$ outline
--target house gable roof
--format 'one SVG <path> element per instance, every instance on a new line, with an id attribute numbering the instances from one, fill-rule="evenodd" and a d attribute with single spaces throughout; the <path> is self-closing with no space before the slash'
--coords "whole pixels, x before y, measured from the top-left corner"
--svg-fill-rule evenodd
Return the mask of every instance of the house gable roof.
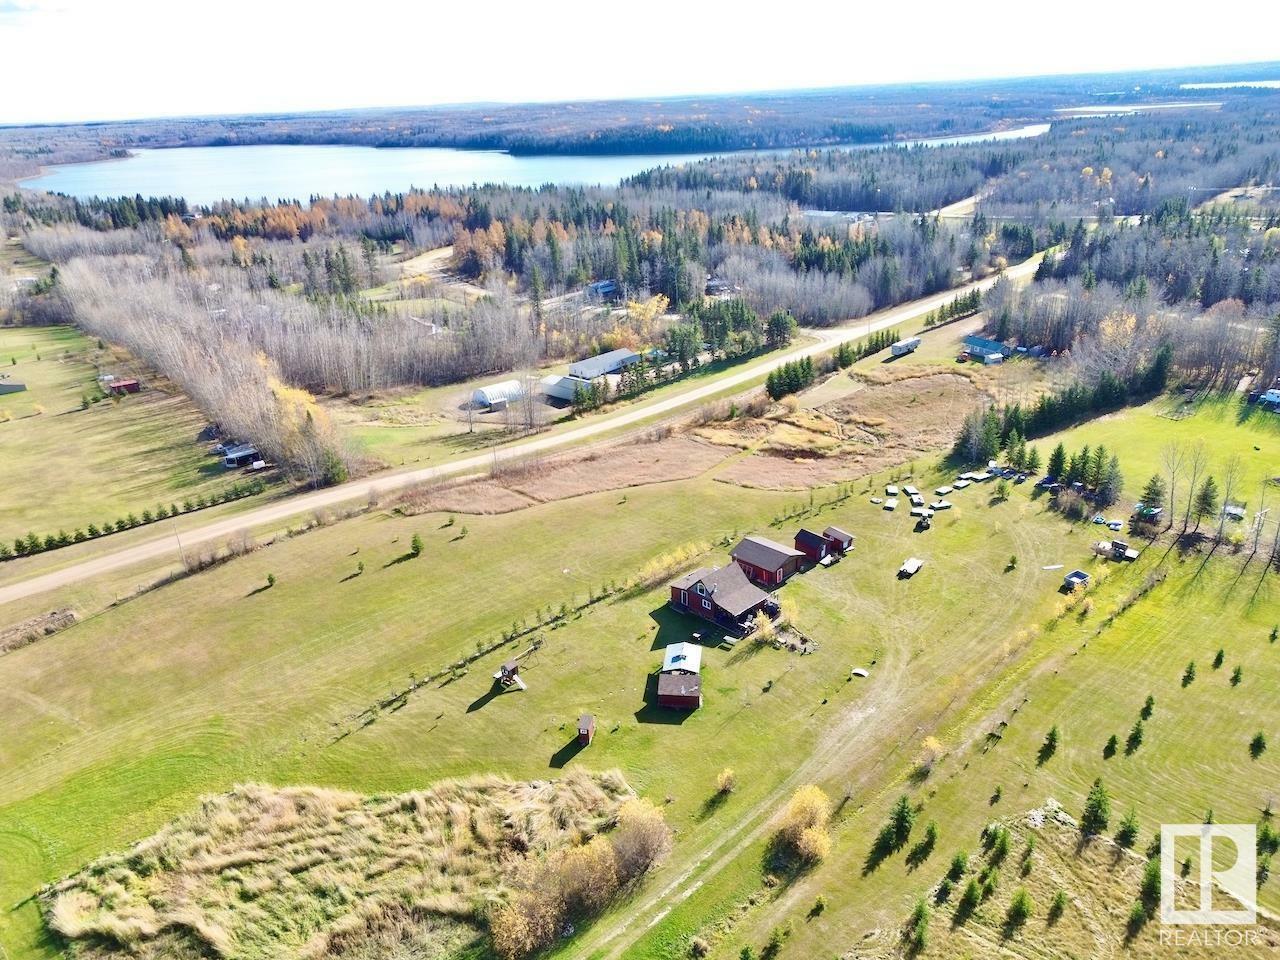
<path id="1" fill-rule="evenodd" d="M 757 536 L 747 536 L 729 554 L 733 558 L 764 569 L 776 570 L 782 567 L 789 559 L 804 556 L 801 552 L 766 538 Z"/>
<path id="2" fill-rule="evenodd" d="M 704 590 L 704 595 L 731 617 L 737 618 L 769 601 L 769 595 L 751 583 L 741 568 L 734 562 L 713 570 L 701 568 L 675 581 L 671 586 L 681 590 L 695 590 L 700 583 Z"/>
<path id="3" fill-rule="evenodd" d="M 835 526 L 829 526 L 822 532 L 826 538 L 843 543 L 852 543 L 855 538 L 852 534 L 842 529 Z"/>

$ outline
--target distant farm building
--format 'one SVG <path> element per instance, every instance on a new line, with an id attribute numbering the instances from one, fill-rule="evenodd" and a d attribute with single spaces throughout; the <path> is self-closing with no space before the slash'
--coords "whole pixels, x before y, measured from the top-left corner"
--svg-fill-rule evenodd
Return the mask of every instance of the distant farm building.
<path id="1" fill-rule="evenodd" d="M 524 387 L 521 381 L 512 379 L 478 388 L 472 394 L 472 405 L 487 409 L 504 408 L 507 404 L 524 397 Z"/>
<path id="2" fill-rule="evenodd" d="M 225 450 L 223 462 L 226 469 L 233 469 L 248 466 L 261 459 L 259 452 L 252 444 L 240 444 Z"/>
<path id="3" fill-rule="evenodd" d="M 698 569 L 674 581 L 670 588 L 670 602 L 673 607 L 730 629 L 741 629 L 760 609 L 770 613 L 776 606 L 769 594 L 752 584 L 741 567 L 734 562 L 718 569 Z"/>
<path id="4" fill-rule="evenodd" d="M 26 391 L 27 387 L 24 383 L 4 380 L 0 380 L 0 395 L 13 394 Z"/>
<path id="5" fill-rule="evenodd" d="M 542 379 L 541 384 L 542 391 L 545 397 L 572 403 L 579 390 L 589 390 L 591 386 L 591 381 L 573 376 L 550 375 Z"/>
<path id="6" fill-rule="evenodd" d="M 669 645 L 665 650 L 663 664 L 658 676 L 657 697 L 659 705 L 680 709 L 696 709 L 702 705 L 701 681 L 700 677 L 702 648 L 694 643 L 681 642 Z"/>
<path id="7" fill-rule="evenodd" d="M 106 384 L 107 389 L 112 395 L 119 396 L 123 396 L 126 394 L 135 394 L 140 391 L 141 386 L 138 379 L 128 378 L 113 380 Z"/>
<path id="8" fill-rule="evenodd" d="M 783 545 L 764 537 L 747 536 L 729 554 L 751 580 L 768 585 L 781 584 L 799 569 L 800 561 L 805 555 L 800 551 Z"/>
<path id="9" fill-rule="evenodd" d="M 597 380 L 607 374 L 616 373 L 640 361 L 640 353 L 625 349 L 615 350 L 569 364 L 569 376 L 587 380 Z"/>
<path id="10" fill-rule="evenodd" d="M 968 335 L 963 339 L 964 348 L 972 357 L 985 359 L 992 354 L 999 354 L 1002 359 L 1011 355 L 1013 351 L 1011 347 L 999 341 L 975 335 Z"/>
<path id="11" fill-rule="evenodd" d="M 622 298 L 622 289 L 619 283 L 613 279 L 607 279 L 590 283 L 586 288 L 587 295 L 603 300 L 613 301 Z"/>

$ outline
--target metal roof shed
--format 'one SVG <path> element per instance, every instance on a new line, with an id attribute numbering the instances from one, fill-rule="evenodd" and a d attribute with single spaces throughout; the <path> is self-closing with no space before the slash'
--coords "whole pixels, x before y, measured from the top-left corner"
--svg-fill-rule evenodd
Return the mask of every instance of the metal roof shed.
<path id="1" fill-rule="evenodd" d="M 521 398 L 524 394 L 523 384 L 518 380 L 508 380 L 478 388 L 473 392 L 472 402 L 478 405 L 489 407 L 501 401 L 509 402 Z"/>
<path id="2" fill-rule="evenodd" d="M 608 374 L 616 372 L 639 361 L 641 356 L 635 351 L 622 348 L 572 363 L 569 370 L 571 376 L 589 380 L 593 380 Z"/>
<path id="3" fill-rule="evenodd" d="M 701 646 L 688 642 L 679 642 L 668 645 L 665 649 L 663 665 L 661 669 L 662 673 L 681 671 L 696 674 L 700 673 L 702 650 Z"/>

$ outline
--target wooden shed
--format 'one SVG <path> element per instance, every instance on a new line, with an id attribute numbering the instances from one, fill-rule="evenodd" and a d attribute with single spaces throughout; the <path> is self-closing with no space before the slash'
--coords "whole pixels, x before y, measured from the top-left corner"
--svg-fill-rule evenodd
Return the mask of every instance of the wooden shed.
<path id="1" fill-rule="evenodd" d="M 595 720 L 592 714 L 588 713 L 580 716 L 578 723 L 578 743 L 584 746 L 590 745 L 594 737 L 595 729 Z"/>

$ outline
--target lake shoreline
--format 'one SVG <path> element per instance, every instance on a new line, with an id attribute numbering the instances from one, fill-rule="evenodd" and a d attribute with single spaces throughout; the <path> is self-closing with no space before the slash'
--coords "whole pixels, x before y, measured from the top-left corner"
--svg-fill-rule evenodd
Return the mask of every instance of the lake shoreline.
<path id="1" fill-rule="evenodd" d="M 623 179 L 656 167 L 693 163 L 714 157 L 744 154 L 783 155 L 806 150 L 863 150 L 989 142 L 1036 137 L 1048 132 L 1052 123 L 1042 122 L 955 136 L 884 142 L 861 142 L 780 148 L 684 153 L 606 154 L 527 154 L 480 148 L 372 146 L 353 144 L 239 144 L 153 147 L 129 150 L 127 155 L 65 164 L 42 165 L 38 173 L 17 181 L 20 186 L 79 198 L 131 196 L 184 198 L 192 207 L 209 208 L 226 201 L 290 198 L 305 205 L 310 197 L 369 196 L 419 189 L 465 189 L 494 184 L 536 189 L 544 185 L 615 186 Z"/>

